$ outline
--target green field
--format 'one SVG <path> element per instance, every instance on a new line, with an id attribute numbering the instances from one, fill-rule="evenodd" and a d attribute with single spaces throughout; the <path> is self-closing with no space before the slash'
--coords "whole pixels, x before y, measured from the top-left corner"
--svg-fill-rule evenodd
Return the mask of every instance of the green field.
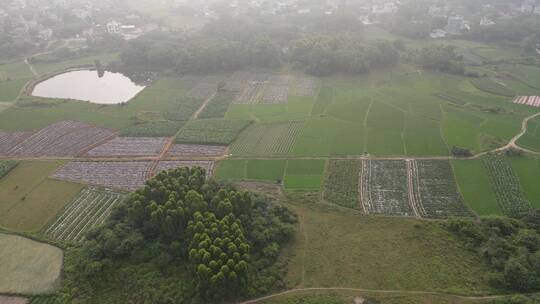
<path id="1" fill-rule="evenodd" d="M 527 132 L 523 136 L 518 139 L 517 144 L 522 147 L 535 151 L 540 151 L 540 117 L 536 117 L 528 122 L 527 127 Z"/>
<path id="2" fill-rule="evenodd" d="M 227 145 L 232 143 L 247 126 L 252 122 L 243 120 L 211 119 L 206 119 L 204 120 L 194 120 L 189 122 L 180 130 L 175 139 L 175 143 L 202 144 L 208 144 Z"/>
<path id="3" fill-rule="evenodd" d="M 477 214 L 481 216 L 488 215 L 502 215 L 502 211 L 497 202 L 497 199 L 492 188 L 490 180 L 489 173 L 484 165 L 482 160 L 456 160 L 452 162 L 454 171 L 460 192 L 468 206 Z"/>
<path id="4" fill-rule="evenodd" d="M 53 180 L 46 177 L 52 174 L 61 164 L 61 162 L 55 161 L 45 161 L 37 162 L 24 162 L 19 165 L 0 181 L 0 226 L 19 231 L 37 232 L 65 206 L 83 187 L 83 185 Z"/>
<path id="5" fill-rule="evenodd" d="M 512 158 L 511 161 L 512 167 L 515 172 L 519 178 L 520 183 L 529 201 L 534 208 L 540 208 L 540 187 L 537 185 L 540 180 L 540 159 L 533 157 L 521 157 L 519 158 Z"/>
<path id="6" fill-rule="evenodd" d="M 287 200 L 300 219 L 296 236 L 289 253 L 289 270 L 286 278 L 287 288 L 302 287 L 335 287 L 339 286 L 355 288 L 397 290 L 442 291 L 461 294 L 479 294 L 492 292 L 482 277 L 488 272 L 482 260 L 437 223 L 400 218 L 366 217 L 350 211 L 343 211 L 330 206 L 317 204 L 319 194 L 300 193 L 290 193 Z"/>
<path id="7" fill-rule="evenodd" d="M 59 285 L 59 283 L 63 261 L 63 254 L 61 249 L 47 244 L 41 243 L 25 238 L 19 236 L 0 233 L 0 274 L 0 293 L 15 294 L 37 294 L 51 292 Z"/>
<path id="8" fill-rule="evenodd" d="M 359 207 L 359 195 L 358 190 L 361 161 L 355 160 L 329 160 L 324 183 L 324 189 L 323 198 L 329 202 L 334 204 L 356 209 Z"/>
<path id="9" fill-rule="evenodd" d="M 219 162 L 216 171 L 215 176 L 218 180 L 237 181 L 247 180 L 248 181 L 262 181 L 275 183 L 283 179 L 285 168 L 287 161 L 285 160 L 261 160 L 254 159 L 250 160 L 226 160 Z"/>
<path id="10" fill-rule="evenodd" d="M 21 61 L 5 64 L 0 64 L 0 101 L 14 101 L 18 96 L 20 92 L 23 87 L 33 76 L 27 65 Z"/>
<path id="11" fill-rule="evenodd" d="M 284 184 L 286 189 L 295 190 L 302 189 L 319 189 L 322 184 L 326 161 L 324 160 L 288 160 L 285 173 Z"/>

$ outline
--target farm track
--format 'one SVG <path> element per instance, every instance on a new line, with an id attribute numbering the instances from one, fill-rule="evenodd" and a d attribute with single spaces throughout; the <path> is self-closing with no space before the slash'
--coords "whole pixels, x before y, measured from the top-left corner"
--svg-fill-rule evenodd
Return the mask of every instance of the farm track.
<path id="1" fill-rule="evenodd" d="M 295 293 L 325 291 L 347 291 L 371 293 L 396 294 L 401 295 L 423 295 L 442 296 L 455 298 L 465 300 L 490 300 L 506 298 L 517 294 L 496 295 L 484 296 L 466 296 L 460 295 L 441 292 L 431 291 L 388 290 L 354 288 L 342 287 L 313 287 L 311 288 L 298 288 L 289 290 L 250 300 L 242 302 L 238 302 L 237 304 L 252 304 L 278 297 Z"/>

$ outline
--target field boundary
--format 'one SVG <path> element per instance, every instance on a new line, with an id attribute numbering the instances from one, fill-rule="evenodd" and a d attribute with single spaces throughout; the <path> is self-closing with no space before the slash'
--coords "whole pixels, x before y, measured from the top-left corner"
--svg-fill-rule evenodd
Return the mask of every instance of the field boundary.
<path id="1" fill-rule="evenodd" d="M 347 291 L 371 293 L 375 293 L 411 295 L 431 295 L 451 297 L 467 300 L 484 300 L 499 299 L 517 295 L 534 295 L 538 293 L 522 294 L 518 293 L 497 295 L 475 296 L 468 296 L 443 292 L 431 291 L 398 290 L 389 290 L 367 289 L 358 288 L 340 287 L 312 287 L 310 288 L 298 288 L 276 293 L 255 299 L 239 302 L 236 304 L 251 304 L 290 294 L 314 291 Z"/>

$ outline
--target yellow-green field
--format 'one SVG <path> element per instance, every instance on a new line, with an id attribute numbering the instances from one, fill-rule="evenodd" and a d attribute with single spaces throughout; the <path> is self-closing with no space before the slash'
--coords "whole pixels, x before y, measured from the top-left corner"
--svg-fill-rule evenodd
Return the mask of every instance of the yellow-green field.
<path id="1" fill-rule="evenodd" d="M 37 232 L 65 206 L 83 187 L 83 185 L 53 180 L 48 178 L 62 163 L 58 161 L 33 161 L 20 163 L 13 171 L 0 180 L 0 226 L 18 231 Z"/>
<path id="2" fill-rule="evenodd" d="M 59 286 L 60 277 L 63 260 L 63 255 L 62 250 L 56 247 L 18 236 L 0 233 L 0 293 L 33 294 L 45 293 L 53 291 L 55 287 Z"/>

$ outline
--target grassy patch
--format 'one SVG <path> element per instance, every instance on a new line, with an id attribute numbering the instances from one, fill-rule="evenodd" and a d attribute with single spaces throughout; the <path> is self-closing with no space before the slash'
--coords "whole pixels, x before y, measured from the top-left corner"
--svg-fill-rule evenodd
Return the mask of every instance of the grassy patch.
<path id="1" fill-rule="evenodd" d="M 191 121 L 180 131 L 175 140 L 176 143 L 208 144 L 227 145 L 233 142 L 244 129 L 249 126 L 250 122 L 251 121 L 218 119 L 206 119 L 202 120 L 197 120 Z"/>
<path id="2" fill-rule="evenodd" d="M 58 168 L 61 164 L 60 162 L 24 162 L 19 165 L 4 178 L 0 182 L 0 226 L 16 230 L 33 232 L 38 231 L 64 207 L 83 187 L 82 185 L 48 179 L 47 177 Z"/>
<path id="3" fill-rule="evenodd" d="M 536 117 L 536 118 L 529 121 L 527 127 L 527 131 L 522 137 L 518 139 L 517 144 L 523 147 L 536 151 L 540 151 L 540 117 Z"/>
<path id="4" fill-rule="evenodd" d="M 498 205 L 497 200 L 490 183 L 489 173 L 481 160 L 457 160 L 452 162 L 456 178 L 460 192 L 468 206 L 474 210 L 476 214 L 483 216 L 484 215 L 502 215 L 502 211 Z"/>
<path id="5" fill-rule="evenodd" d="M 274 183 L 283 179 L 286 164 L 286 160 L 261 160 L 257 159 L 247 160 L 238 160 L 231 159 L 227 160 L 224 160 L 219 163 L 216 170 L 216 178 L 222 180 L 226 180 L 230 181 L 235 180 L 239 181 L 243 180 L 273 182 Z"/>
<path id="6" fill-rule="evenodd" d="M 469 250 L 464 245 L 437 223 L 412 219 L 371 217 L 361 216 L 352 212 L 338 210 L 332 207 L 322 206 L 304 197 L 305 193 L 291 193 L 288 198 L 289 203 L 299 216 L 300 222 L 294 244 L 291 249 L 287 284 L 289 288 L 300 285 L 304 287 L 343 286 L 356 288 L 379 289 L 447 291 L 453 293 L 480 294 L 492 291 L 482 277 L 488 272 L 482 260 Z"/>
<path id="7" fill-rule="evenodd" d="M 50 292 L 57 286 L 61 271 L 63 259 L 63 254 L 61 249 L 18 236 L 5 234 L 0 234 L 0 274 L 0 293 L 35 294 Z"/>
<path id="8" fill-rule="evenodd" d="M 517 93 L 510 88 L 499 83 L 489 78 L 479 78 L 471 79 L 470 82 L 477 88 L 482 91 L 489 93 L 509 97 L 513 97 Z"/>

